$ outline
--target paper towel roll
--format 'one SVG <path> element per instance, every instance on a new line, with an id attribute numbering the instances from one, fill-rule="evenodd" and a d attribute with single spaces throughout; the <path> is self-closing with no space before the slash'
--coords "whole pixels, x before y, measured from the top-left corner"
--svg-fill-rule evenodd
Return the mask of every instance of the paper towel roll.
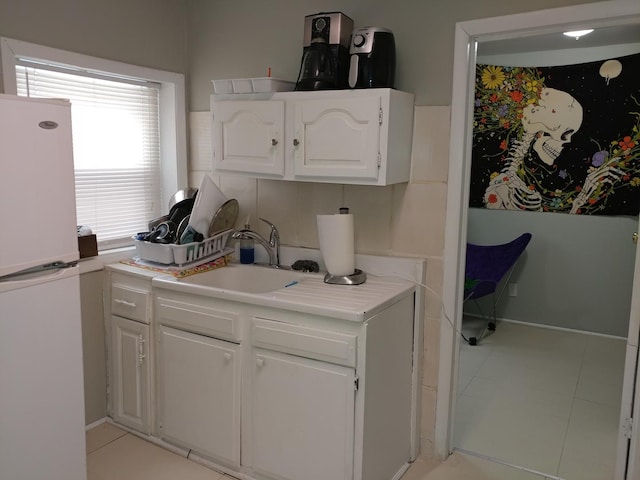
<path id="1" fill-rule="evenodd" d="M 340 276 L 353 274 L 355 270 L 354 237 L 353 214 L 334 214 L 332 215 L 317 215 L 317 220 L 319 243 L 321 253 L 328 272 L 333 275 Z"/>

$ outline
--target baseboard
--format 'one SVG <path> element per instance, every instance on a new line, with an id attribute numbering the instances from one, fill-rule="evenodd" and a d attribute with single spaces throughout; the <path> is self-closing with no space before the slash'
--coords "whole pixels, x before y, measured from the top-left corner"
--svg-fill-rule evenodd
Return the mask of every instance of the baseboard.
<path id="1" fill-rule="evenodd" d="M 107 417 L 104 417 L 91 423 L 86 425 L 85 428 L 86 432 L 87 431 L 100 425 L 107 422 Z"/>
<path id="2" fill-rule="evenodd" d="M 559 331 L 602 337 L 603 338 L 626 340 L 627 337 L 623 337 L 619 336 L 601 333 L 556 326 L 551 325 L 520 321 L 501 317 L 496 317 L 497 322 L 502 322 L 520 325 Z M 466 316 L 476 318 L 483 318 L 482 315 L 463 312 L 463 316 Z"/>

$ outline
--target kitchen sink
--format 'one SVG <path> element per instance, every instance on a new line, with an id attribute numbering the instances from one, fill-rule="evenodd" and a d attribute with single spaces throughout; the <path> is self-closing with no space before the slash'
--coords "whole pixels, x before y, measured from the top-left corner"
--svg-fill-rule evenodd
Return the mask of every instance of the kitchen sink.
<path id="1" fill-rule="evenodd" d="M 305 275 L 301 272 L 254 265 L 246 265 L 232 264 L 224 267 L 180 279 L 178 283 L 189 284 L 209 288 L 247 293 L 266 293 L 276 291 L 303 281 Z"/>

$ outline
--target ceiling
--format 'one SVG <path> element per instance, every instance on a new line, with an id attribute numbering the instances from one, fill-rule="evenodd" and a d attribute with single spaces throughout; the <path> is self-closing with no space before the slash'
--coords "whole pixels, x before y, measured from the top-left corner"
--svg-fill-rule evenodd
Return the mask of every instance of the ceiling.
<path id="1" fill-rule="evenodd" d="M 479 42 L 478 49 L 478 56 L 499 55 L 541 51 L 565 50 L 575 48 L 586 48 L 627 44 L 640 44 L 640 24 L 633 24 L 608 27 L 596 29 L 591 33 L 577 40 L 559 33 L 513 38 L 507 40 L 485 41 Z"/>

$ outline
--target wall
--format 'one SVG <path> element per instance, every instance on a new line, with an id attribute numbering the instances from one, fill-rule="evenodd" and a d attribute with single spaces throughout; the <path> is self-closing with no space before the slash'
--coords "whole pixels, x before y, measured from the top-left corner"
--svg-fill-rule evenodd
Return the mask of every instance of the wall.
<path id="1" fill-rule="evenodd" d="M 289 80 L 297 79 L 302 52 L 304 16 L 321 12 L 341 11 L 354 20 L 355 27 L 380 26 L 392 29 L 395 38 L 397 57 L 396 88 L 415 93 L 417 105 L 450 105 L 451 95 L 454 31 L 455 22 L 590 2 L 581 0 L 539 0 L 535 2 L 507 2 L 500 0 L 449 0 L 445 2 L 408 0 L 392 2 L 385 0 L 306 0 L 302 2 L 293 0 L 272 0 L 268 2 L 252 0 L 189 0 L 189 71 L 191 79 L 190 105 L 193 112 L 207 110 L 212 79 L 264 77 L 269 66 L 274 77 Z"/>
<path id="2" fill-rule="evenodd" d="M 505 319 L 626 337 L 629 320 L 635 251 L 631 238 L 638 225 L 638 217 L 608 216 L 578 216 L 548 213 L 508 212 L 473 208 L 469 210 L 468 239 L 470 243 L 493 244 L 507 242 L 527 230 L 534 236 L 521 263 L 516 268 L 511 283 L 518 283 L 518 297 L 503 296 L 496 314 Z M 482 56 L 482 44 L 479 49 L 478 63 L 492 65 L 515 66 L 552 66 L 592 62 L 640 52 L 640 43 L 594 48 L 528 52 L 524 54 Z M 478 312 L 470 301 L 464 310 L 471 313 Z"/>
<path id="3" fill-rule="evenodd" d="M 479 244 L 506 243 L 526 231 L 532 233 L 532 239 L 521 261 L 517 264 L 510 282 L 519 284 L 517 297 L 509 297 L 506 290 L 497 310 L 498 318 L 626 337 L 628 328 L 636 246 L 631 241 L 633 232 L 638 229 L 638 219 L 627 217 L 597 217 L 547 213 L 469 209 L 468 242 Z M 474 313 L 474 305 L 465 306 L 465 310 Z"/>
<path id="4" fill-rule="evenodd" d="M 272 0 L 268 2 L 252 0 L 55 0 L 0 0 L 0 35 L 90 55 L 188 74 L 189 105 L 192 112 L 191 184 L 197 184 L 202 172 L 209 168 L 210 140 L 207 136 L 207 114 L 212 79 L 265 76 L 267 67 L 271 67 L 274 78 L 296 79 L 302 52 L 303 16 L 323 11 L 342 11 L 355 19 L 356 27 L 375 25 L 389 27 L 395 34 L 398 62 L 396 88 L 416 93 L 416 114 L 411 183 L 394 187 L 376 188 L 246 180 L 218 179 L 227 195 L 236 197 L 246 210 L 264 215 L 283 229 L 285 242 L 294 245 L 316 246 L 311 217 L 318 211 L 331 211 L 347 203 L 357 216 L 357 251 L 363 253 L 428 257 L 427 281 L 431 289 L 427 295 L 423 384 L 422 451 L 428 456 L 432 451 L 437 380 L 444 221 L 448 163 L 449 109 L 451 95 L 454 25 L 459 21 L 583 3 L 587 0 L 540 0 L 534 3 L 493 0 L 432 2 L 372 0 L 341 2 L 334 0 Z"/>
<path id="5" fill-rule="evenodd" d="M 0 0 L 0 36 L 67 50 L 93 56 L 186 74 L 187 70 L 186 39 L 186 3 L 180 0 L 4 0 Z M 102 305 L 102 272 L 83 274 L 81 278 L 82 326 L 84 358 L 85 406 L 85 421 L 91 423 L 106 416 L 106 379 L 103 312 Z"/>
<path id="6" fill-rule="evenodd" d="M 425 314 L 422 401 L 421 447 L 424 456 L 432 455 L 436 402 L 445 218 L 448 163 L 449 120 L 451 97 L 454 26 L 459 21 L 582 3 L 578 1 L 548 0 L 534 3 L 504 2 L 498 0 L 433 2 L 370 0 L 354 0 L 350 2 L 275 0 L 270 2 L 189 0 L 189 55 L 191 123 L 190 183 L 197 186 L 203 173 L 211 168 L 211 139 L 208 113 L 212 79 L 263 77 L 270 66 L 274 77 L 289 80 L 296 80 L 301 60 L 304 16 L 320 12 L 341 11 L 354 19 L 356 28 L 371 25 L 387 27 L 394 32 L 397 53 L 396 88 L 415 93 L 416 102 L 411 181 L 407 184 L 385 187 L 368 187 L 285 182 L 221 177 L 217 180 L 224 193 L 239 200 L 242 220 L 249 213 L 255 226 L 258 215 L 277 224 L 285 244 L 317 248 L 315 214 L 336 211 L 339 206 L 348 206 L 356 219 L 356 249 L 358 253 L 427 257 L 427 302 Z"/>
<path id="7" fill-rule="evenodd" d="M 185 24 L 186 20 L 185 3 L 181 0 L 54 0 L 0 0 L 0 36 L 122 62 L 186 74 L 187 69 Z"/>
<path id="8" fill-rule="evenodd" d="M 104 312 L 103 307 L 103 271 L 98 271 L 82 274 L 80 278 L 83 352 L 85 401 L 85 423 L 90 424 L 104 418 L 107 413 L 107 399 Z"/>

